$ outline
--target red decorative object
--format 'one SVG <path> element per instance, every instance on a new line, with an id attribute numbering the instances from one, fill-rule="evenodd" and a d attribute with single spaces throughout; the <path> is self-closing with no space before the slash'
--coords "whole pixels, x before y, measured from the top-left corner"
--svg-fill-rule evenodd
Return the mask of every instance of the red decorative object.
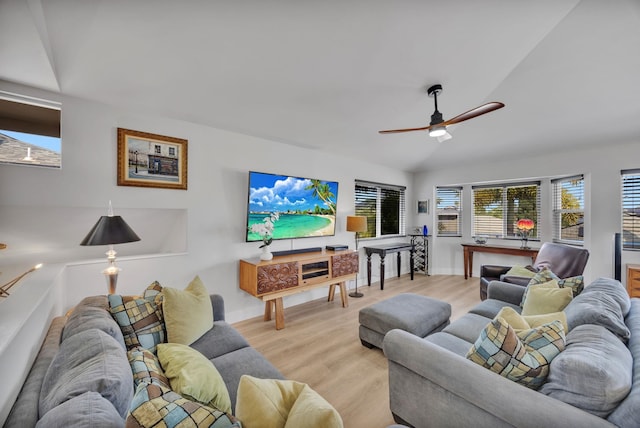
<path id="1" fill-rule="evenodd" d="M 528 239 L 531 232 L 534 229 L 535 225 L 534 221 L 530 219 L 519 219 L 516 226 L 519 231 L 522 238 L 522 244 L 521 248 L 528 249 Z"/>

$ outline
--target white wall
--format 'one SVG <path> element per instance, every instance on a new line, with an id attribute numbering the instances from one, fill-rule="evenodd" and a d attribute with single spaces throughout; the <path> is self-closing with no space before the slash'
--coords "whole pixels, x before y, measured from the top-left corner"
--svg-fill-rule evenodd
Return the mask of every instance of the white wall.
<path id="1" fill-rule="evenodd" d="M 414 191 L 419 195 L 427 195 L 435 204 L 435 187 L 443 185 L 463 185 L 463 205 L 465 209 L 463 221 L 463 234 L 462 238 L 444 237 L 434 237 L 432 241 L 432 271 L 436 274 L 463 274 L 463 265 L 461 243 L 472 242 L 472 231 L 470 211 L 472 200 L 470 183 L 483 182 L 494 182 L 541 178 L 542 204 L 541 242 L 551 241 L 550 211 L 551 203 L 549 178 L 583 173 L 585 177 L 585 246 L 590 252 L 590 257 L 585 273 L 587 282 L 602 276 L 613 277 L 613 244 L 614 234 L 621 231 L 621 205 L 620 170 L 640 167 L 640 140 L 612 145 L 610 141 L 600 147 L 588 147 L 578 152 L 537 154 L 533 151 L 516 159 L 504 159 L 478 164 L 462 164 L 457 168 L 449 168 L 416 174 L 414 178 Z M 531 259 L 480 253 L 474 253 L 473 275 L 477 278 L 481 264 L 529 264 Z M 623 255 L 623 282 L 625 282 L 624 263 L 639 263 L 640 252 L 625 251 Z M 433 208 L 428 216 L 421 215 L 419 220 L 428 224 L 435 231 L 435 217 Z M 493 244 L 519 246 L 520 241 L 489 240 Z M 470 282 L 475 286 L 479 280 L 475 279 Z"/>
<path id="2" fill-rule="evenodd" d="M 254 170 L 339 181 L 336 237 L 275 241 L 272 245 L 273 251 L 322 246 L 331 243 L 354 243 L 354 235 L 345 231 L 345 216 L 353 213 L 353 188 L 355 178 L 408 186 L 410 193 L 411 174 L 342 157 L 339 153 L 332 155 L 190 123 L 146 115 L 74 98 L 45 93 L 37 90 L 0 81 L 0 89 L 62 102 L 62 171 L 0 164 L 0 212 L 31 211 L 29 230 L 15 218 L 3 218 L 0 224 L 0 234 L 28 235 L 32 241 L 44 240 L 52 225 L 65 224 L 65 232 L 74 236 L 73 245 L 62 252 L 65 258 L 55 262 L 68 263 L 91 259 L 95 264 L 74 264 L 67 267 L 64 306 L 69 308 L 84 296 L 107 292 L 101 272 L 107 262 L 102 255 L 106 249 L 76 246 L 97 220 L 96 209 L 105 210 L 110 199 L 117 211 L 186 211 L 186 251 L 163 251 L 162 258 L 148 257 L 148 248 L 136 251 L 136 243 L 117 246 L 119 266 L 123 269 L 118 279 L 118 292 L 137 293 L 155 279 L 165 285 L 183 288 L 197 273 L 212 291 L 224 295 L 229 319 L 233 321 L 264 313 L 261 301 L 240 290 L 238 286 L 238 259 L 258 256 L 258 243 L 244 243 L 248 170 Z M 188 191 L 116 186 L 116 131 L 119 127 L 188 139 Z M 1 255 L 7 260 L 28 266 L 36 262 L 26 254 L 15 260 L 11 242 L 6 242 L 9 246 Z M 324 295 L 326 289 L 286 298 L 284 307 Z M 73 218 L 73 210 L 77 210 L 77 218 Z M 154 233 L 168 234 L 162 229 Z"/>

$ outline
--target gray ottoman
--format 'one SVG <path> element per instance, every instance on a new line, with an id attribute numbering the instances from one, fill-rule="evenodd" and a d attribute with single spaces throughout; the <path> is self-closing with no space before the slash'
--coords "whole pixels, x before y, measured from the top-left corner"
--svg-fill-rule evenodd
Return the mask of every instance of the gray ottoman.
<path id="1" fill-rule="evenodd" d="M 448 325 L 451 314 L 451 305 L 446 302 L 413 293 L 403 293 L 361 309 L 359 313 L 359 336 L 362 344 L 369 348 L 377 347 L 381 349 L 385 334 L 392 329 L 401 329 L 421 337 L 425 337 L 432 333 L 439 331 Z"/>

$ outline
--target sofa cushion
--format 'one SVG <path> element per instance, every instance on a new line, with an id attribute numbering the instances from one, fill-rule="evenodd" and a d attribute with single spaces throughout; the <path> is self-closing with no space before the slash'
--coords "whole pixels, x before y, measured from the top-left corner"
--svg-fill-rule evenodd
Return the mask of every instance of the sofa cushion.
<path id="1" fill-rule="evenodd" d="M 166 387 L 170 387 L 169 381 L 162 369 L 157 357 L 150 351 L 140 346 L 138 346 L 128 351 L 127 354 L 129 362 L 133 375 L 134 386 L 136 387 L 141 383 L 156 383 Z"/>
<path id="2" fill-rule="evenodd" d="M 260 379 L 251 376 L 243 375 L 240 381 L 238 389 L 238 399 L 236 407 L 236 415 L 242 422 L 244 428 L 296 428 L 300 427 L 311 428 L 342 428 L 343 424 L 340 415 L 326 400 L 306 384 L 289 380 Z"/>
<path id="3" fill-rule="evenodd" d="M 528 291 L 522 307 L 521 315 L 537 315 L 562 311 L 572 299 L 573 295 L 571 289 L 567 288 L 559 288 L 553 284 L 545 283 L 541 284 L 528 286 Z"/>
<path id="4" fill-rule="evenodd" d="M 540 389 L 542 393 L 593 414 L 605 418 L 625 397 L 630 392 L 632 381 L 632 368 L 633 360 L 629 351 L 616 336 L 602 326 L 591 324 L 585 324 L 574 328 L 567 336 L 566 349 L 556 358 L 552 361 L 550 373 L 547 383 Z"/>
<path id="5" fill-rule="evenodd" d="M 96 392 L 89 391 L 77 396 L 76 396 L 48 411 L 36 424 L 36 428 L 64 427 L 65 428 L 105 428 L 124 427 L 124 420 L 111 403 Z"/>
<path id="6" fill-rule="evenodd" d="M 164 297 L 163 306 L 163 312 L 166 326 L 168 342 L 190 345 L 213 327 L 213 311 L 211 302 L 208 291 L 197 275 L 184 290 L 165 287 L 162 292 Z"/>
<path id="7" fill-rule="evenodd" d="M 473 343 L 475 342 L 483 330 L 492 319 L 483 316 L 471 313 L 467 313 L 445 328 L 442 331 L 460 338 L 468 342 Z"/>
<path id="8" fill-rule="evenodd" d="M 442 332 L 437 332 L 428 336 L 423 340 L 433 343 L 458 355 L 464 358 L 472 345 L 472 343 L 451 334 L 446 333 Z"/>
<path id="9" fill-rule="evenodd" d="M 623 317 L 626 317 L 629 312 L 631 306 L 629 294 L 623 285 L 617 280 L 610 278 L 598 278 L 598 279 L 589 284 L 584 290 L 584 292 L 588 292 L 603 291 L 617 301 L 621 309 Z"/>
<path id="10" fill-rule="evenodd" d="M 103 331 L 118 341 L 124 349 L 126 349 L 122 332 L 119 326 L 110 314 L 107 309 L 100 308 L 93 306 L 78 305 L 72 312 L 65 325 L 62 335 L 62 341 L 77 333 L 91 328 L 95 328 Z"/>
<path id="11" fill-rule="evenodd" d="M 552 361 L 564 348 L 565 338 L 564 329 L 558 320 L 533 329 L 522 331 L 518 333 L 502 318 L 498 317 L 487 325 L 467 354 L 468 359 L 506 378 L 533 389 L 539 388 L 544 382 L 549 372 L 549 365 Z"/>
<path id="12" fill-rule="evenodd" d="M 236 350 L 250 346 L 244 337 L 233 327 L 224 321 L 214 321 L 214 327 L 209 330 L 197 340 L 189 346 L 199 351 L 206 357 L 210 359 L 232 352 Z"/>
<path id="13" fill-rule="evenodd" d="M 171 389 L 189 399 L 228 413 L 232 412 L 230 398 L 223 379 L 213 363 L 198 351 L 182 344 L 169 343 L 165 344 L 159 344 L 157 348 L 158 358 L 169 380 Z"/>
<path id="14" fill-rule="evenodd" d="M 625 324 L 620 306 L 616 300 L 604 291 L 597 290 L 588 293 L 584 293 L 576 297 L 564 310 L 567 316 L 567 320 L 571 330 L 579 325 L 588 324 L 596 324 L 606 328 L 621 339 L 625 344 L 631 335 L 629 329 Z"/>
<path id="15" fill-rule="evenodd" d="M 162 315 L 162 311 L 158 309 L 156 289 L 159 285 L 156 281 L 147 288 L 152 291 L 146 296 L 134 296 L 108 295 L 110 313 L 121 328 L 127 350 L 137 346 L 141 346 L 155 353 L 156 344 L 165 342 L 165 328 Z"/>
<path id="16" fill-rule="evenodd" d="M 488 298 L 473 307 L 469 312 L 475 314 L 480 315 L 489 319 L 493 319 L 497 314 L 503 307 L 510 307 L 517 311 L 517 312 L 521 312 L 521 307 L 517 305 L 509 303 L 503 301 L 498 299 Z"/>
<path id="17" fill-rule="evenodd" d="M 168 388 L 160 385 L 141 383 L 136 390 L 126 422 L 128 428 L 166 427 L 171 428 L 212 427 L 218 428 L 241 427 L 240 423 L 231 415 L 223 412 L 189 400 Z"/>
<path id="18" fill-rule="evenodd" d="M 133 392 L 132 374 L 125 352 L 115 339 L 100 330 L 90 329 L 78 333 L 70 337 L 62 343 L 59 350 L 48 369 L 42 384 L 39 405 L 39 412 L 42 416 L 52 409 L 72 398 L 88 391 L 95 391 L 111 402 L 122 417 L 126 415 Z"/>

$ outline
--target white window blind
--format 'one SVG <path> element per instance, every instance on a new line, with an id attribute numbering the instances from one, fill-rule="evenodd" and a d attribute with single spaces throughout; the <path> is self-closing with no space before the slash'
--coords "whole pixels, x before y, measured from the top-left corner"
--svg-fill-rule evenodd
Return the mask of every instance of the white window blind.
<path id="1" fill-rule="evenodd" d="M 573 244 L 583 244 L 584 240 L 584 179 L 583 175 L 560 178 L 551 180 L 553 191 L 553 238 L 554 242 Z"/>
<path id="2" fill-rule="evenodd" d="M 462 192 L 462 187 L 436 187 L 436 204 L 437 226 L 437 236 L 461 236 L 462 232 L 462 206 L 461 202 Z"/>
<path id="3" fill-rule="evenodd" d="M 640 250 L 640 169 L 634 169 L 630 170 L 621 170 L 622 210 L 622 233 L 623 249 L 630 250 Z"/>
<path id="4" fill-rule="evenodd" d="M 483 185 L 473 186 L 473 235 L 484 235 L 496 238 L 519 238 L 518 231 L 516 225 L 519 219 L 532 219 L 535 226 L 529 235 L 529 239 L 538 239 L 538 223 L 540 207 L 540 182 L 526 182 L 524 183 L 507 183 L 495 185 Z"/>
<path id="5" fill-rule="evenodd" d="M 355 180 L 355 215 L 367 216 L 367 232 L 360 233 L 360 238 L 373 238 L 386 236 L 405 235 L 405 229 L 406 216 L 405 207 L 405 188 L 406 187 Z"/>

